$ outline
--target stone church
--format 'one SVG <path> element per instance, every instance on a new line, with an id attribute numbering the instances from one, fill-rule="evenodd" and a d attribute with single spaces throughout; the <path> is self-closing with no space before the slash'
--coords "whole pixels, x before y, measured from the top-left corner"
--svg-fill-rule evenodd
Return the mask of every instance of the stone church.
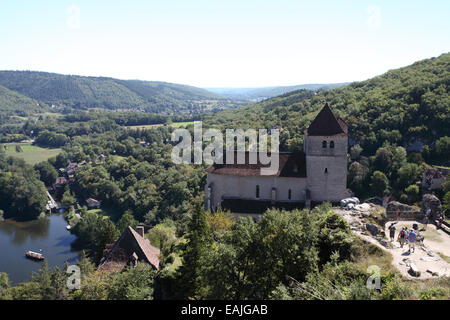
<path id="1" fill-rule="evenodd" d="M 347 178 L 347 161 L 348 127 L 341 118 L 336 118 L 329 106 L 326 104 L 304 133 L 304 146 L 302 151 L 294 152 L 279 152 L 279 168 L 277 173 L 273 175 L 261 175 L 260 170 L 265 165 L 259 164 L 249 164 L 249 153 L 245 152 L 245 164 L 225 164 L 214 164 L 206 169 L 207 175 L 207 182 L 205 188 L 205 210 L 221 208 L 236 213 L 261 213 L 271 207 L 290 209 L 307 207 L 324 201 L 337 202 L 349 196 L 346 186 Z"/>

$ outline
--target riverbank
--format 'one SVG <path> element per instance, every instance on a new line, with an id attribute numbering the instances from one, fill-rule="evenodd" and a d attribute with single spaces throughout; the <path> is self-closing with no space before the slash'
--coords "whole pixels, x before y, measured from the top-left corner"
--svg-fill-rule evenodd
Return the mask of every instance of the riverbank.
<path id="1" fill-rule="evenodd" d="M 10 281 L 14 284 L 30 280 L 32 272 L 37 272 L 42 266 L 42 262 L 38 262 L 30 260 L 25 257 L 25 252 L 29 250 L 42 253 L 45 257 L 48 264 L 51 268 L 58 266 L 62 268 L 67 261 L 70 265 L 78 260 L 79 256 L 77 251 L 72 250 L 71 244 L 77 238 L 66 229 L 67 223 L 62 214 L 52 214 L 40 219 L 24 222 L 7 219 L 0 222 L 0 255 L 0 272 L 4 272 L 8 274 Z"/>

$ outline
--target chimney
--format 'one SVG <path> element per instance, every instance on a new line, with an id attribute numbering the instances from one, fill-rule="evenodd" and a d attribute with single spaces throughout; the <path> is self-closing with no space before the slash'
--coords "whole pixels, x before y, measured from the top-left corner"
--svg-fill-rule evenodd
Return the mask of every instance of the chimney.
<path id="1" fill-rule="evenodd" d="M 142 237 L 144 238 L 144 226 L 137 226 L 136 229 L 137 233 Z"/>

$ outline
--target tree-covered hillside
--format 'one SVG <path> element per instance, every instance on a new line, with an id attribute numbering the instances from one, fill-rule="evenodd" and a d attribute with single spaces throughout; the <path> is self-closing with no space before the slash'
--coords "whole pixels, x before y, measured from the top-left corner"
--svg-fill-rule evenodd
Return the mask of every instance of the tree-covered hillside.
<path id="1" fill-rule="evenodd" d="M 23 113 L 23 115 L 40 110 L 42 110 L 42 108 L 37 101 L 20 94 L 20 93 L 10 90 L 0 85 L 0 110 L 6 113 L 14 111 L 19 113 Z"/>
<path id="2" fill-rule="evenodd" d="M 364 149 L 374 151 L 386 141 L 408 147 L 418 140 L 419 149 L 424 144 L 432 145 L 439 138 L 450 135 L 450 98 L 449 94 L 450 76 L 450 53 L 434 58 L 423 60 L 406 67 L 390 71 L 382 75 L 363 82 L 355 82 L 343 87 L 330 90 L 321 90 L 316 94 L 310 91 L 302 90 L 289 93 L 256 104 L 230 111 L 225 111 L 206 117 L 205 121 L 211 126 L 243 128 L 270 128 L 275 125 L 281 125 L 284 131 L 282 145 L 286 149 L 296 149 L 303 143 L 303 132 L 326 102 L 331 106 L 336 115 L 343 117 L 348 124 L 352 143 L 359 143 Z"/>
<path id="3" fill-rule="evenodd" d="M 27 97 L 37 100 L 48 105 L 65 106 L 76 108 L 136 109 L 152 112 L 169 114 L 178 113 L 185 113 L 189 114 L 215 110 L 219 110 L 236 106 L 239 103 L 232 102 L 219 95 L 207 91 L 203 89 L 182 85 L 160 82 L 129 80 L 123 80 L 101 77 L 88 77 L 29 71 L 0 71 L 0 85 Z M 0 91 L 0 101 L 5 100 L 7 105 L 16 105 L 9 95 L 4 95 Z"/>

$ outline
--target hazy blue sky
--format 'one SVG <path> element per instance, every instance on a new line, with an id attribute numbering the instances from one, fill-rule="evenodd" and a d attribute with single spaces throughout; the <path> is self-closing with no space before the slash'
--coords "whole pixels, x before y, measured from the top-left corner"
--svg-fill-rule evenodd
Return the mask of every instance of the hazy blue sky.
<path id="1" fill-rule="evenodd" d="M 159 80 L 205 87 L 247 87 L 352 81 L 367 79 L 391 69 L 407 65 L 417 60 L 439 55 L 450 50 L 450 1 L 326 1 L 248 0 L 136 1 L 99 1 L 89 0 L 27 1 L 15 0 L 0 2 L 0 69 L 34 70 L 73 74 L 115 77 L 125 79 Z"/>

